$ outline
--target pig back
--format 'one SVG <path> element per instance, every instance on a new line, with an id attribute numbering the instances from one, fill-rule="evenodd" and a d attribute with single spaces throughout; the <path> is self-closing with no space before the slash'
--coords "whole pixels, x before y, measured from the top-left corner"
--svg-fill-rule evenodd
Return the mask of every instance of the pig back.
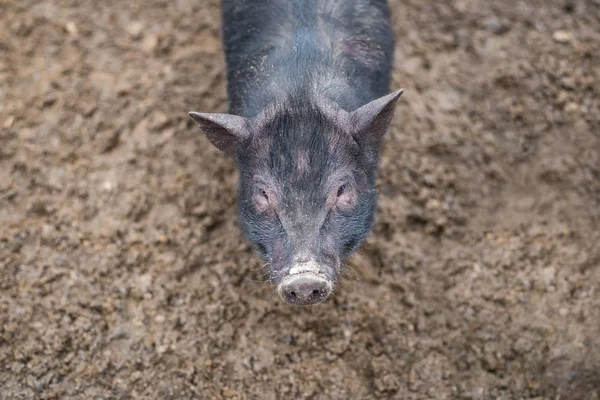
<path id="1" fill-rule="evenodd" d="M 350 111 L 388 92 L 394 45 L 387 2 L 383 0 L 222 0 L 223 43 L 227 68 L 227 87 L 230 112 L 241 116 L 253 117 L 270 104 L 298 94 L 312 93 L 316 96 L 325 96 L 336 102 L 343 108 Z"/>

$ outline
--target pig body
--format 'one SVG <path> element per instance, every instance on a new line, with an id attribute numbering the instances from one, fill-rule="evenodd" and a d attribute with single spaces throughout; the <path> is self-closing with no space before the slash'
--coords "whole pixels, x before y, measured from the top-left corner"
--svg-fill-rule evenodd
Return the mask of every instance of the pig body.
<path id="1" fill-rule="evenodd" d="M 230 114 L 190 113 L 214 145 L 235 158 L 240 174 L 239 197 L 240 220 L 244 232 L 267 263 L 268 276 L 284 300 L 292 304 L 313 304 L 325 300 L 333 290 L 344 261 L 362 242 L 371 228 L 376 205 L 375 183 L 380 140 L 389 126 L 400 91 L 388 94 L 393 54 L 393 39 L 386 0 L 223 0 L 221 4 Z"/>

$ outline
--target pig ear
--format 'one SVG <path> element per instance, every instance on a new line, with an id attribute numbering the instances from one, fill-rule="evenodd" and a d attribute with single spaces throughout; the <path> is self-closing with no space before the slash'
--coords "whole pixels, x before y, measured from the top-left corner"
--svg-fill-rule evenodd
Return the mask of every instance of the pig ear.
<path id="1" fill-rule="evenodd" d="M 403 94 L 403 88 L 392 93 L 374 100 L 350 113 L 350 119 L 352 126 L 352 135 L 359 143 L 368 142 L 376 142 L 380 140 L 386 132 L 394 114 L 397 99 Z"/>
<path id="2" fill-rule="evenodd" d="M 242 140 L 250 135 L 248 127 L 248 123 L 246 119 L 236 115 L 212 113 L 203 113 L 189 112 L 190 117 L 198 123 L 212 144 L 222 151 L 230 155 L 235 156 L 238 145 Z"/>

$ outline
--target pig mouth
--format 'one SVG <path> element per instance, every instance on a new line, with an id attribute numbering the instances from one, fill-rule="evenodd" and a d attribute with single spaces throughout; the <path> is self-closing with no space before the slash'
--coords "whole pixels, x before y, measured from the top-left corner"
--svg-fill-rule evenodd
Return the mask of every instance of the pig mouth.
<path id="1" fill-rule="evenodd" d="M 314 262 L 295 264 L 290 270 L 288 274 L 277 287 L 277 291 L 279 295 L 286 303 L 294 305 L 311 305 L 323 302 L 328 298 L 333 289 L 333 283 L 322 274 L 318 264 Z"/>

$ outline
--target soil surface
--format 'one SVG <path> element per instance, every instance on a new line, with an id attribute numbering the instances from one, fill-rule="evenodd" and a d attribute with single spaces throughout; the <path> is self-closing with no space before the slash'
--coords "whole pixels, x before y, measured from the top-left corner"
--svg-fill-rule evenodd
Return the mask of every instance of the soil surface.
<path id="1" fill-rule="evenodd" d="M 251 399 L 305 398 L 320 399 L 599 399 L 600 395 L 600 4 L 599 0 L 402 0 L 391 1 L 397 44 L 393 88 L 405 88 L 393 125 L 384 142 L 379 182 L 380 199 L 376 227 L 365 245 L 348 263 L 343 284 L 326 304 L 306 308 L 286 306 L 260 277 L 262 264 L 241 235 L 236 215 L 236 174 L 233 162 L 217 151 L 188 117 L 187 111 L 226 112 L 224 63 L 219 39 L 220 18 L 217 0 L 75 1 L 3 0 L 0 4 L 0 399 L 155 399 L 228 398 Z"/>

